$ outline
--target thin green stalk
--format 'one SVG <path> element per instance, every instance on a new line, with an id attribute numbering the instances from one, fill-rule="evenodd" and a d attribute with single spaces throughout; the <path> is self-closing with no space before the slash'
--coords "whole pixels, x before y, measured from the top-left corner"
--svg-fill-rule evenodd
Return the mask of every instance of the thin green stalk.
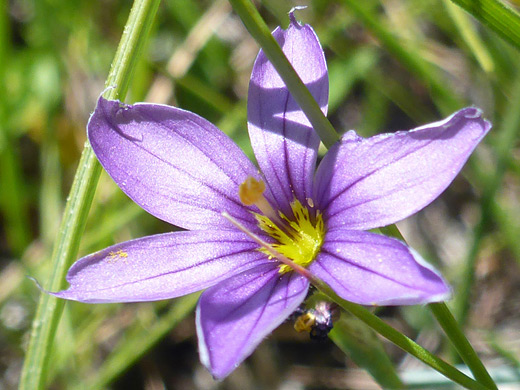
<path id="1" fill-rule="evenodd" d="M 410 48 L 410 43 L 404 44 L 383 24 L 379 18 L 375 18 L 367 9 L 366 5 L 362 2 L 355 0 L 343 0 L 343 2 L 383 45 L 388 51 L 429 86 L 433 95 L 439 99 L 435 101 L 444 114 L 449 114 L 454 110 L 459 108 L 463 105 L 460 99 L 453 94 L 453 90 L 447 87 L 446 81 L 441 78 L 435 68 L 419 56 L 414 48 Z"/>
<path id="2" fill-rule="evenodd" d="M 440 373 L 455 382 L 468 389 L 483 390 L 489 388 L 465 375 L 454 367 L 436 356 L 424 348 L 383 321 L 378 317 L 365 308 L 354 303 L 346 301 L 339 297 L 329 286 L 322 282 L 312 281 L 321 292 L 330 298 L 330 300 L 338 304 L 341 308 L 354 315 L 381 335 L 408 353 L 414 356 Z M 489 387 L 493 389 L 497 387 Z"/>
<path id="3" fill-rule="evenodd" d="M 101 170 L 100 166 L 88 142 L 86 142 L 68 199 L 51 260 L 54 267 L 49 281 L 44 284 L 47 289 L 54 291 L 64 287 L 64 277 L 67 269 L 76 257 L 80 239 L 92 201 Z M 140 51 L 147 36 L 160 2 L 159 0 L 136 0 L 132 8 L 110 71 L 106 85 L 114 87 L 106 92 L 107 98 L 113 98 L 117 96 L 124 98 Z M 63 309 L 64 301 L 42 293 L 33 323 L 31 337 L 22 372 L 19 388 L 25 390 L 44 389 L 48 372 L 49 356 L 58 323 Z"/>
<path id="4" fill-rule="evenodd" d="M 296 74 L 278 45 L 271 35 L 269 30 L 256 9 L 248 0 L 229 0 L 234 9 L 239 15 L 248 30 L 263 49 L 267 56 L 274 66 L 292 94 L 315 127 L 314 122 L 310 119 L 315 115 L 325 120 L 330 127 L 330 124 L 319 108 L 316 102 L 312 105 L 303 105 L 297 98 L 303 93 L 310 99 L 314 101 L 312 96 Z M 426 351 L 416 344 L 414 348 L 407 346 L 411 340 L 391 328 L 395 333 L 391 332 L 379 323 L 378 328 L 373 328 L 377 331 L 381 330 L 386 333 L 382 335 L 393 341 L 399 342 L 399 346 L 430 365 L 435 369 L 439 368 L 440 372 L 447 376 L 454 375 L 453 369 L 462 376 L 463 374 L 438 358 Z M 460 341 L 456 338 L 452 339 L 452 334 L 448 333 L 450 340 L 456 344 Z M 396 227 L 392 226 L 387 228 L 398 231 L 391 234 L 401 236 Z M 399 46 L 396 41 L 390 40 L 391 45 L 395 48 Z M 309 112 L 309 107 L 318 110 L 319 114 Z M 323 137 L 323 133 L 318 133 L 323 142 L 328 146 Z M 470 367 L 478 372 L 481 367 Z M 347 308 L 352 314 L 358 315 Z M 471 384 L 476 383 L 469 378 L 464 376 L 472 381 Z M 333 138 L 328 138 L 330 143 Z M 407 341 L 403 342 L 403 336 Z M 474 359 L 468 359 L 471 363 Z M 463 380 L 460 376 L 457 380 Z M 407 54 L 405 58 L 410 59 Z M 301 88 L 305 92 L 300 92 Z M 464 351 L 463 347 L 459 348 Z M 330 292 L 334 292 L 329 288 Z M 337 139 L 337 134 L 334 138 Z"/>
<path id="5" fill-rule="evenodd" d="M 482 23 L 494 31 L 505 40 L 512 44 L 518 49 L 520 49 L 520 14 L 507 5 L 503 1 L 495 0 L 450 0 L 464 9 Z"/>
<path id="6" fill-rule="evenodd" d="M 471 50 L 477 60 L 485 72 L 489 73 L 493 72 L 495 67 L 493 59 L 487 49 L 481 38 L 479 36 L 474 25 L 467 14 L 449 0 L 444 0 L 445 6 L 451 18 L 464 41 Z"/>
<path id="7" fill-rule="evenodd" d="M 257 10 L 253 4 L 248 0 L 229 0 L 234 10 L 238 14 L 248 31 L 260 46 L 281 77 L 284 81 L 295 100 L 300 106 L 311 123 L 313 127 L 326 147 L 329 148 L 340 139 L 334 128 L 322 112 L 319 106 L 286 57 Z"/>
<path id="8" fill-rule="evenodd" d="M 444 331 L 449 337 L 457 351 L 469 368 L 475 377 L 475 379 L 486 386 L 491 389 L 497 389 L 496 385 L 471 345 L 461 330 L 452 314 L 444 302 L 437 303 L 432 303 L 428 305 L 438 322 Z"/>
<path id="9" fill-rule="evenodd" d="M 401 380 L 393 363 L 383 347 L 382 341 L 375 331 L 356 317 L 342 311 L 340 320 L 336 321 L 332 330 L 329 334 L 329 338 L 348 356 L 360 367 L 366 370 L 377 382 L 383 389 L 404 389 L 405 386 Z"/>
<path id="10" fill-rule="evenodd" d="M 464 326 L 467 320 L 469 305 L 474 279 L 474 273 L 475 265 L 484 233 L 488 230 L 492 219 L 493 208 L 496 201 L 495 195 L 499 189 L 508 164 L 512 157 L 512 145 L 515 145 L 515 140 L 519 137 L 520 127 L 520 111 L 517 104 L 520 100 L 520 75 L 517 76 L 513 86 L 507 110 L 503 116 L 502 128 L 496 132 L 497 136 L 497 141 L 495 146 L 497 161 L 491 177 L 482 180 L 486 182 L 481 200 L 481 214 L 480 219 L 474 230 L 471 246 L 468 254 L 465 260 L 462 283 L 457 290 L 458 291 L 455 308 L 456 317 L 459 323 Z"/>
<path id="11" fill-rule="evenodd" d="M 366 309 L 359 305 L 342 299 L 324 282 L 312 274 L 309 270 L 278 252 L 269 244 L 255 234 L 247 230 L 242 224 L 226 213 L 222 213 L 222 216 L 227 219 L 240 230 L 247 234 L 254 241 L 271 255 L 293 271 L 306 278 L 329 300 L 336 303 L 342 308 L 355 316 L 383 336 L 407 352 L 416 357 L 450 379 L 469 389 L 486 389 L 486 387 L 463 374 L 455 368 L 434 355 L 401 333 L 390 326 Z"/>
<path id="12" fill-rule="evenodd" d="M 489 374 L 473 348 L 465 336 L 460 326 L 455 319 L 445 303 L 431 303 L 428 307 L 444 331 L 450 341 L 470 370 L 478 381 L 492 389 L 496 389 L 496 385 Z M 395 224 L 379 229 L 383 232 L 388 235 L 399 239 L 405 241 Z"/>

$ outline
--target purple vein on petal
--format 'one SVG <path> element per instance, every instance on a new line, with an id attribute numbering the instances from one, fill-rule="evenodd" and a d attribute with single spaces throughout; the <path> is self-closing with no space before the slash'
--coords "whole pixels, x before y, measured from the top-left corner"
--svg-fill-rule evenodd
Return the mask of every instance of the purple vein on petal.
<path id="1" fill-rule="evenodd" d="M 96 291 L 100 291 L 127 286 L 140 283 L 144 281 L 152 280 L 169 275 L 189 270 L 197 267 L 203 265 L 208 265 L 214 262 L 222 259 L 229 256 L 233 256 L 251 252 L 252 250 L 248 249 L 233 253 L 219 256 L 205 260 L 187 267 L 181 268 L 174 271 L 171 271 L 145 277 L 134 281 L 130 281 L 123 283 L 103 288 L 98 288 L 94 290 L 84 290 L 87 292 Z M 224 274 L 222 274 L 223 276 L 235 274 L 237 272 L 234 270 L 230 270 Z M 259 253 L 258 259 L 255 261 L 259 261 L 264 259 L 266 255 Z M 254 261 L 250 264 L 254 265 Z"/>
<path id="2" fill-rule="evenodd" d="M 214 158 L 212 155 L 203 150 L 198 148 L 198 145 L 191 140 L 186 138 L 182 138 L 185 142 L 195 147 L 216 166 L 219 166 L 218 162 Z M 225 176 L 237 186 L 237 190 L 240 183 L 226 171 L 222 170 Z M 241 169 L 245 176 L 251 173 L 245 169 L 245 167 L 240 164 L 236 165 Z M 192 123 L 207 133 L 207 130 L 202 127 L 200 127 L 197 123 L 192 120 L 188 118 L 186 121 Z M 221 141 L 218 137 L 212 137 L 225 149 L 228 145 L 223 145 Z M 148 119 L 149 121 L 153 121 L 153 118 L 145 113 L 141 113 L 139 114 Z M 161 123 L 158 123 L 159 126 L 164 128 L 165 130 L 170 131 L 168 127 Z"/>
<path id="3" fill-rule="evenodd" d="M 429 145 L 436 140 L 439 139 L 442 134 L 439 134 L 437 138 L 433 138 L 423 145 L 411 152 L 401 155 L 396 156 L 391 160 L 384 164 L 372 170 L 361 176 L 355 180 L 343 189 L 326 200 L 325 204 L 321 205 L 322 210 L 326 210 L 330 204 L 343 195 L 356 185 L 359 184 L 377 172 L 382 170 L 403 158 L 410 156 L 420 151 Z M 383 197 L 388 194 L 382 194 L 372 199 L 364 199 L 358 204 L 350 205 L 343 210 L 345 210 Z M 376 145 L 384 141 L 386 137 L 376 136 L 382 138 L 373 144 Z M 335 215 L 340 212 L 332 214 Z M 393 133 L 397 135 L 399 133 Z M 413 185 L 409 187 L 413 187 Z"/>
<path id="4" fill-rule="evenodd" d="M 331 252 L 327 250 L 322 248 L 321 252 L 329 255 L 341 261 L 344 261 L 352 266 L 367 272 L 378 276 L 382 278 L 396 283 L 405 287 L 414 288 L 414 287 L 410 285 L 400 281 L 383 273 L 381 273 L 367 267 L 361 265 L 349 258 L 340 257 Z M 333 274 L 324 266 L 323 262 L 318 262 L 320 266 L 330 274 Z M 347 240 L 343 242 L 348 242 Z"/>
<path id="5" fill-rule="evenodd" d="M 398 191 L 389 191 L 385 193 L 377 194 L 375 196 L 362 199 L 357 203 L 353 203 L 348 205 L 343 208 L 337 210 L 333 213 L 328 213 L 326 218 L 332 218 L 341 213 L 345 211 L 365 204 L 379 200 L 393 193 L 397 193 L 417 186 L 417 183 L 412 183 L 408 185 L 400 187 Z M 449 166 L 447 169 L 439 171 L 439 173 L 443 173 L 450 170 Z M 363 181 L 359 180 L 356 182 Z"/>
<path id="6" fill-rule="evenodd" d="M 89 122 L 89 137 L 94 148 L 105 168 L 127 194 L 149 212 L 166 221 L 185 228 L 203 229 L 202 220 L 205 212 L 215 226 L 225 222 L 220 217 L 221 211 L 227 211 L 246 223 L 253 229 L 257 226 L 254 219 L 238 199 L 238 188 L 243 179 L 250 175 L 258 176 L 257 170 L 238 147 L 212 124 L 194 114 L 172 107 L 144 103 L 140 103 L 122 108 L 117 101 L 108 101 L 100 98 L 96 118 L 96 111 Z M 215 182 L 200 167 L 192 171 L 182 160 L 170 161 L 167 156 L 167 150 L 157 151 L 151 147 L 163 139 L 158 137 L 167 137 L 166 141 L 182 147 L 188 154 L 192 149 L 199 160 L 208 165 L 217 177 Z M 131 161 L 120 153 L 113 156 L 114 150 L 103 141 L 104 137 L 110 137 L 110 128 L 115 129 L 114 142 L 120 137 L 120 147 L 132 148 L 140 157 L 138 167 L 144 166 L 142 170 L 134 170 Z M 153 171 L 142 164 L 148 160 L 157 164 L 159 174 L 165 177 L 160 186 L 154 187 Z M 186 182 L 179 190 L 167 191 L 174 184 L 166 179 L 169 169 L 173 177 L 178 176 L 179 180 Z M 208 138 L 223 154 L 216 155 L 209 152 L 207 144 L 197 144 L 197 140 L 206 141 Z M 197 187 L 203 188 L 206 196 L 215 201 L 201 202 L 194 191 Z M 191 205 L 195 212 L 193 221 L 188 210 L 183 214 L 181 204 Z M 154 138 L 153 127 L 161 134 Z M 116 122 L 124 123 L 126 127 L 122 130 Z M 127 177 L 133 187 L 125 185 Z M 169 207 L 160 207 L 174 201 Z M 194 133 L 190 136 L 189 129 L 193 129 Z M 237 151 L 239 155 L 228 153 Z M 146 178 L 138 175 L 148 174 Z M 157 115 L 153 110 L 158 107 Z M 118 121 L 111 121 L 113 116 Z M 138 125 L 143 122 L 143 129 Z M 172 198 L 177 192 L 179 196 Z M 148 202 L 149 198 L 156 201 Z M 225 205 L 225 210 L 219 206 Z M 139 186 L 143 187 L 139 193 Z"/>

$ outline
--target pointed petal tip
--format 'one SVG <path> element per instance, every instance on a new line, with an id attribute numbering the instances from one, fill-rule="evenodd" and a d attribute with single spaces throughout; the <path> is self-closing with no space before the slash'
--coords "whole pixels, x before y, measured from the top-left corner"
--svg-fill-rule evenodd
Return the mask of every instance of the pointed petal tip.
<path id="1" fill-rule="evenodd" d="M 315 176 L 314 188 L 316 200 L 327 219 L 330 226 L 346 226 L 355 230 L 366 230 L 395 223 L 417 212 L 427 206 L 447 188 L 462 169 L 473 151 L 490 130 L 492 126 L 490 122 L 483 118 L 481 109 L 474 107 L 467 107 L 456 112 L 447 118 L 437 122 L 426 124 L 408 131 L 379 134 L 369 138 L 358 137 L 353 130 L 348 132 L 329 151 L 322 160 Z"/>
<path id="2" fill-rule="evenodd" d="M 492 126 L 491 122 L 490 122 L 483 117 L 483 112 L 480 108 L 473 106 L 469 106 L 461 109 L 455 112 L 446 118 L 439 121 L 434 122 L 422 125 L 408 131 L 415 132 L 427 129 L 441 128 L 447 128 L 450 126 L 457 126 L 461 127 L 459 120 L 463 119 L 468 122 L 474 122 L 479 123 L 482 128 L 484 136 L 489 130 Z M 396 133 L 406 133 L 406 131 L 399 131 Z M 468 123 L 464 122 L 462 125 L 462 127 Z"/>
<path id="3" fill-rule="evenodd" d="M 117 99 L 107 99 L 102 95 L 104 94 L 106 90 L 102 92 L 99 97 L 96 104 L 96 111 L 98 108 L 102 108 L 110 106 L 115 104 L 120 105 L 124 105 L 124 103 Z"/>
<path id="4" fill-rule="evenodd" d="M 362 305 L 377 306 L 412 305 L 443 301 L 449 299 L 451 295 L 451 288 L 436 269 L 429 264 L 415 251 L 399 240 L 370 232 L 354 231 L 343 228 L 336 228 L 328 231 L 326 239 L 322 247 L 322 251 L 309 269 L 316 277 L 324 281 L 342 298 Z"/>
<path id="5" fill-rule="evenodd" d="M 373 305 L 378 306 L 389 306 L 412 305 L 425 305 L 431 303 L 446 301 L 452 298 L 452 290 L 450 285 L 445 280 L 440 272 L 431 264 L 426 261 L 416 250 L 399 240 L 394 240 L 399 242 L 407 250 L 418 265 L 431 273 L 428 278 L 429 282 L 428 290 L 423 290 L 409 291 L 409 295 L 405 294 L 394 298 L 380 300 Z"/>
<path id="6" fill-rule="evenodd" d="M 66 290 L 61 290 L 56 292 L 50 291 L 42 287 L 42 286 L 38 281 L 37 279 L 33 277 L 28 275 L 27 278 L 34 282 L 36 286 L 41 292 L 45 294 L 54 296 L 54 297 L 63 299 L 67 300 L 71 300 L 86 303 L 101 303 L 101 300 L 100 302 L 88 301 L 81 300 L 77 295 L 70 291 L 70 288 Z"/>

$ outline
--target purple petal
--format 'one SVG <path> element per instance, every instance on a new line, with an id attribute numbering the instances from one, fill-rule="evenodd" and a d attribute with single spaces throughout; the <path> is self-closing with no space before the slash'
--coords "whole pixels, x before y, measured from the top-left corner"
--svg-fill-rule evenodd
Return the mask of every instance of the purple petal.
<path id="1" fill-rule="evenodd" d="M 225 210 L 252 230 L 256 228 L 254 217 L 241 203 L 238 196 L 238 187 L 249 175 L 259 178 L 257 170 L 236 144 L 208 121 L 190 112 L 164 105 L 140 103 L 131 106 L 115 101 L 108 101 L 101 97 L 88 125 L 88 136 L 93 149 L 102 165 L 123 191 L 144 209 L 159 218 L 186 229 L 207 229 L 232 225 L 220 215 Z"/>
<path id="2" fill-rule="evenodd" d="M 313 274 L 328 284 L 338 295 L 347 300 L 364 305 L 397 305 L 420 304 L 445 300 L 450 297 L 450 289 L 442 277 L 413 250 L 398 240 L 369 232 L 353 231 L 341 228 L 335 228 L 327 232 L 325 241 L 318 256 L 308 269 Z"/>
<path id="3" fill-rule="evenodd" d="M 317 151 L 320 141 L 302 110 L 292 97 L 284 83 L 264 53 L 260 51 L 253 68 L 249 89 L 248 102 L 248 125 L 252 146 L 257 160 L 274 198 L 275 206 L 287 214 L 290 210 L 289 204 L 296 197 L 303 202 L 311 196 L 313 172 L 315 168 Z M 309 25 L 301 26 L 291 17 L 292 21 L 287 31 L 277 27 L 273 34 L 302 80 L 307 86 L 326 114 L 328 99 L 328 75 L 323 51 L 313 30 Z"/>
<path id="4" fill-rule="evenodd" d="M 118 244 L 78 260 L 70 269 L 67 276 L 70 287 L 53 295 L 66 299 L 90 303 L 152 301 L 177 297 L 203 289 L 255 265 L 267 262 L 266 256 L 256 250 L 258 245 L 250 240 L 246 235 L 238 231 L 214 231 L 210 230 L 177 232 L 146 237 Z"/>
<path id="5" fill-rule="evenodd" d="M 329 226 L 342 226 L 356 230 L 363 230 L 388 225 L 403 219 L 422 209 L 440 195 L 460 171 L 474 149 L 492 126 L 481 117 L 481 111 L 475 108 L 464 108 L 441 122 L 432 123 L 410 131 L 379 135 L 366 139 L 361 138 L 351 131 L 343 136 L 340 143 L 335 144 L 329 151 L 319 166 L 316 176 L 315 187 L 317 202 Z"/>
<path id="6" fill-rule="evenodd" d="M 309 284 L 306 279 L 295 273 L 291 272 L 281 276 L 278 271 L 278 266 L 274 263 L 256 267 L 229 279 L 207 290 L 202 294 L 197 309 L 197 330 L 201 362 L 207 367 L 215 378 L 222 379 L 238 366 L 244 359 L 248 357 L 262 340 L 266 336 L 287 318 L 300 304 L 306 296 Z"/>

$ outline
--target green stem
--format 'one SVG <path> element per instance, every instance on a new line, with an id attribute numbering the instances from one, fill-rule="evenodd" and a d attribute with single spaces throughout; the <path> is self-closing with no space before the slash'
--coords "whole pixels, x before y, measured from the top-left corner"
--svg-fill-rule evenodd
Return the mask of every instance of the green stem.
<path id="1" fill-rule="evenodd" d="M 101 168 L 88 142 L 86 142 L 68 199 L 51 260 L 53 269 L 49 282 L 44 286 L 51 291 L 56 291 L 64 287 L 64 277 L 69 266 L 75 260 L 78 250 L 80 237 L 84 230 L 86 220 L 101 171 Z M 124 97 L 127 91 L 132 72 L 139 57 L 139 53 L 147 36 L 157 10 L 160 0 L 135 0 L 126 25 L 107 80 L 106 85 L 114 88 L 107 91 L 107 98 Z M 56 330 L 65 302 L 47 294 L 42 294 L 38 306 L 36 315 L 33 323 L 30 341 L 23 367 L 19 388 L 27 390 L 41 389 L 45 387 L 49 361 L 49 356 Z"/>
<path id="2" fill-rule="evenodd" d="M 368 310 L 357 304 L 343 300 L 327 285 L 320 281 L 315 285 L 321 292 L 329 297 L 331 301 L 335 302 L 343 309 L 349 312 L 358 318 L 381 335 L 408 353 L 414 356 L 454 382 L 468 389 L 483 390 L 489 388 L 472 379 L 419 345 L 409 338 L 387 324 Z M 496 388 L 495 386 L 490 388 Z"/>
<path id="3" fill-rule="evenodd" d="M 371 32 L 384 46 L 389 52 L 428 85 L 431 90 L 433 96 L 437 97 L 436 103 L 441 111 L 446 115 L 463 105 L 461 101 L 447 85 L 446 81 L 441 78 L 436 69 L 418 55 L 418 49 L 412 46 L 410 49 L 411 42 L 401 42 L 389 28 L 385 27 L 380 18 L 375 18 L 368 10 L 365 3 L 355 0 L 342 0 L 342 3 L 346 5 L 353 13 Z"/>
<path id="4" fill-rule="evenodd" d="M 431 303 L 428 306 L 436 318 L 438 322 L 444 331 L 448 336 L 459 354 L 470 369 L 477 381 L 478 381 L 491 389 L 497 389 L 496 385 L 481 361 L 478 357 L 473 348 L 463 333 L 457 322 L 445 303 L 441 302 L 437 303 Z"/>
<path id="5" fill-rule="evenodd" d="M 450 341 L 470 370 L 478 381 L 492 389 L 496 389 L 496 385 L 489 374 L 473 348 L 463 333 L 461 328 L 445 303 L 431 303 L 428 307 L 444 331 Z M 404 242 L 405 241 L 398 229 L 395 225 L 391 225 L 379 229 L 383 232 L 388 235 L 396 238 Z"/>
<path id="6" fill-rule="evenodd" d="M 487 73 L 493 72 L 495 68 L 494 61 L 482 40 L 477 33 L 475 25 L 467 14 L 449 0 L 444 0 L 445 7 L 455 26 L 459 32 L 461 37 L 474 55 L 484 71 Z"/>
<path id="7" fill-rule="evenodd" d="M 458 293 L 456 299 L 454 312 L 459 323 L 463 326 L 466 324 L 474 281 L 474 271 L 483 236 L 491 224 L 493 217 L 493 207 L 497 202 L 496 195 L 499 190 L 508 166 L 512 158 L 513 146 L 520 135 L 520 112 L 518 109 L 518 101 L 520 101 L 520 74 L 517 75 L 511 90 L 508 107 L 503 116 L 502 125 L 499 131 L 495 132 L 497 138 L 495 146 L 495 151 L 497 158 L 495 166 L 490 176 L 481 180 L 485 183 L 481 199 L 481 209 L 480 218 L 474 230 L 470 249 L 464 263 L 463 279 L 457 290 Z"/>
<path id="8" fill-rule="evenodd" d="M 505 40 L 512 44 L 518 49 L 520 49 L 520 15 L 512 8 L 502 1 L 496 0 L 450 0 L 454 3 L 463 8 L 469 13 L 482 23 L 494 31 Z"/>
<path id="9" fill-rule="evenodd" d="M 300 106 L 315 130 L 326 147 L 329 148 L 340 138 L 333 127 L 321 110 L 319 106 L 288 60 L 255 7 L 249 0 L 229 0 L 234 10 L 238 14 L 248 31 L 257 42 L 267 57 L 273 65 L 287 86 L 293 97 Z"/>

